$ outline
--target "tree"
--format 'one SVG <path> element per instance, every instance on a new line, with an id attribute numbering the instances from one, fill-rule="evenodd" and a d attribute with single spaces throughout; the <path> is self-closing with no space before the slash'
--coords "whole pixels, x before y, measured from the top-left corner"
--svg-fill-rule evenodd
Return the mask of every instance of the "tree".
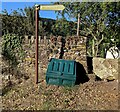
<path id="1" fill-rule="evenodd" d="M 9 15 L 8 13 L 5 9 L 3 12 L 2 19 L 2 31 L 3 35 L 8 33 L 12 33 L 16 34 L 23 35 L 25 31 L 24 22 L 25 24 L 25 17 L 23 17 L 23 15 L 19 12 L 16 10 L 12 11 Z"/>
<path id="2" fill-rule="evenodd" d="M 8 10 L 3 10 L 2 17 L 2 31 L 3 35 L 8 33 L 12 33 L 21 35 L 25 36 L 23 35 L 35 35 L 35 8 L 34 6 L 32 7 L 26 7 L 23 9 L 13 10 L 9 15 L 7 11 Z M 45 36 L 43 35 L 49 35 L 53 32 L 52 29 L 52 25 L 56 24 L 55 23 L 55 20 L 43 18 L 39 18 L 39 35 Z"/>
<path id="3" fill-rule="evenodd" d="M 35 33 L 34 34 L 35 26 L 35 6 L 31 7 L 25 7 L 24 10 L 25 15 L 27 19 L 26 20 L 27 32 L 28 30 L 27 34 L 30 35 L 34 35 Z"/>
<path id="4" fill-rule="evenodd" d="M 65 19 L 64 18 L 56 20 L 55 24 L 52 26 L 53 35 L 57 35 L 57 36 L 61 35 L 62 36 L 66 36 L 75 34 L 75 31 L 72 29 L 74 29 L 74 25 L 73 24 L 75 23 L 71 22 L 69 22 Z"/>
<path id="5" fill-rule="evenodd" d="M 78 14 L 80 14 L 81 21 L 80 28 L 80 35 L 83 35 L 89 38 L 89 40 L 88 45 L 90 46 L 88 50 L 88 54 L 92 56 L 100 56 L 104 57 L 104 55 L 101 55 L 101 49 L 105 49 L 105 47 L 109 44 L 105 44 L 102 46 L 100 45 L 104 43 L 102 42 L 110 42 L 110 39 L 113 38 L 118 38 L 119 33 L 118 29 L 120 26 L 120 10 L 119 12 L 120 6 L 120 2 L 104 2 L 106 3 L 98 2 L 93 2 L 95 3 L 89 2 L 79 2 L 73 3 L 75 2 L 67 3 L 57 2 L 57 4 L 62 4 L 66 7 L 63 13 L 59 12 L 64 18 L 66 13 L 69 17 L 69 18 L 74 17 L 76 21 L 77 19 Z M 111 15 L 115 15 L 111 17 Z M 110 44 L 109 45 L 110 47 Z"/>

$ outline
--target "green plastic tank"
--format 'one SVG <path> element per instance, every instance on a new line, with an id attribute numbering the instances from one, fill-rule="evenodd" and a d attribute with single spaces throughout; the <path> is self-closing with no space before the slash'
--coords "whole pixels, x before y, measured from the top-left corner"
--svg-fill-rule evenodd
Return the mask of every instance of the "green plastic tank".
<path id="1" fill-rule="evenodd" d="M 66 86 L 66 85 L 69 86 L 74 86 L 76 81 L 76 62 L 73 60 L 67 60 L 59 59 L 51 58 L 50 62 L 49 62 L 46 74 L 46 83 L 49 84 L 61 86 L 61 85 Z"/>

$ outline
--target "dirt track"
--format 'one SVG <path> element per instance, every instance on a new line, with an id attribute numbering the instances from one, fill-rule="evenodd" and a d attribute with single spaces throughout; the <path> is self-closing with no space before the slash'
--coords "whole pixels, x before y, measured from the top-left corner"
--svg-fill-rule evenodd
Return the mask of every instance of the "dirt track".
<path id="1" fill-rule="evenodd" d="M 13 80 L 13 85 L 9 91 L 4 94 L 3 93 L 2 99 L 3 105 L 3 109 L 20 110 L 66 110 L 117 110 L 118 108 L 118 81 L 114 80 L 114 81 L 107 82 L 103 81 L 95 81 L 94 76 L 92 75 L 88 75 L 90 76 L 90 80 L 87 82 L 83 84 L 77 85 L 73 87 L 66 87 L 60 86 L 60 87 L 53 85 L 46 85 L 45 78 L 45 74 L 42 73 L 40 77 L 41 77 L 41 82 L 36 87 L 34 84 L 34 78 L 33 73 L 28 80 L 23 80 L 20 82 L 14 85 Z"/>

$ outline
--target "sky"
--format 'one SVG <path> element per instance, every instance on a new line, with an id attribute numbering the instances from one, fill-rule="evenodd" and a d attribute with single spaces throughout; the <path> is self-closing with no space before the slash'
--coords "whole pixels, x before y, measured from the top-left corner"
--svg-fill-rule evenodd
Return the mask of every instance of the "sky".
<path id="1" fill-rule="evenodd" d="M 13 12 L 11 11 L 13 10 L 17 10 L 19 8 L 24 9 L 26 7 L 30 6 L 31 7 L 36 4 L 53 4 L 50 2 L 2 2 L 2 10 L 6 9 L 8 12 L 9 13 Z M 57 13 L 56 15 L 55 11 L 39 11 L 39 13 L 40 17 L 47 18 L 49 18 L 56 19 Z M 0 12 L 1 14 L 1 10 Z"/>

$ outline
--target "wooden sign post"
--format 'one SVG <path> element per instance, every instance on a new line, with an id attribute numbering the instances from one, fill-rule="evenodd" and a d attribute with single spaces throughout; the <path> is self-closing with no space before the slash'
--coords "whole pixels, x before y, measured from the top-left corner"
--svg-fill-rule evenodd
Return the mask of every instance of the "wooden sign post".
<path id="1" fill-rule="evenodd" d="M 35 22 L 36 20 L 35 26 L 36 24 L 35 28 L 36 42 L 36 48 L 35 59 L 36 57 L 35 66 L 35 73 L 36 71 L 35 76 L 35 84 L 39 83 L 38 82 L 38 36 L 39 22 L 39 10 L 55 10 L 53 11 L 57 10 L 55 11 L 63 10 L 66 8 L 62 5 L 35 5 Z"/>

